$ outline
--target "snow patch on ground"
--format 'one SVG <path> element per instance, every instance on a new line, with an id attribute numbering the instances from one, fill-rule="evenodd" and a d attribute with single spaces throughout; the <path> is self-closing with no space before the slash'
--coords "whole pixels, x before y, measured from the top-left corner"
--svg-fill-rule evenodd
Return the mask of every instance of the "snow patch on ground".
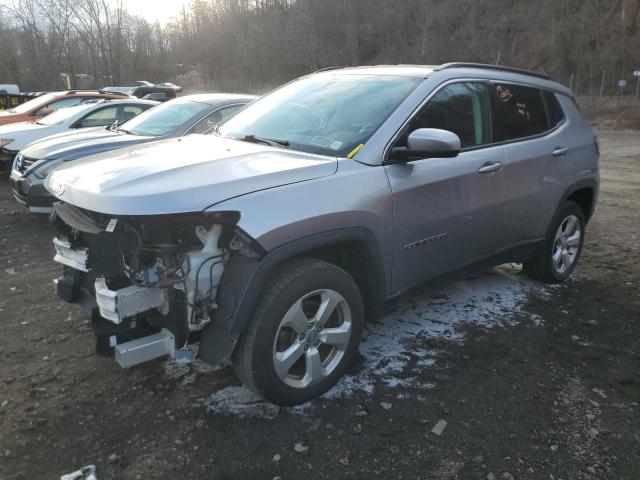
<path id="1" fill-rule="evenodd" d="M 487 272 L 481 276 L 456 282 L 435 291 L 419 292 L 402 299 L 396 312 L 375 323 L 369 323 L 365 328 L 365 337 L 359 349 L 364 360 L 356 373 L 344 377 L 325 397 L 329 398 L 347 396 L 358 390 L 372 393 L 378 384 L 393 388 L 400 386 L 426 388 L 431 386 L 414 377 L 417 372 L 433 364 L 437 357 L 438 351 L 422 347 L 427 339 L 442 339 L 459 342 L 463 340 L 462 326 L 471 324 L 484 328 L 513 324 L 523 317 L 522 305 L 530 294 L 545 295 L 549 288 L 519 275 L 520 269 L 513 265 L 506 265 Z M 528 314 L 527 319 L 535 324 L 540 324 L 541 318 Z M 414 368 L 409 368 L 409 364 L 414 359 Z"/>
<path id="2" fill-rule="evenodd" d="M 280 407 L 267 402 L 254 394 L 248 388 L 241 386 L 228 386 L 217 391 L 205 399 L 203 403 L 207 410 L 215 413 L 232 414 L 243 417 L 249 417 L 267 419 L 272 419 L 277 417 L 280 411 Z"/>
<path id="3" fill-rule="evenodd" d="M 438 358 L 438 350 L 427 346 L 429 339 L 461 342 L 465 339 L 460 327 L 472 325 L 488 329 L 503 325 L 511 325 L 524 320 L 540 325 L 542 318 L 525 312 L 521 308 L 529 295 L 546 295 L 551 291 L 549 287 L 529 280 L 520 274 L 520 268 L 513 265 L 505 265 L 478 276 L 444 286 L 440 289 L 418 292 L 402 299 L 395 313 L 381 320 L 366 325 L 364 338 L 360 348 L 361 360 L 355 372 L 346 375 L 323 399 L 349 396 L 358 391 L 373 394 L 377 388 L 390 389 L 401 387 L 418 392 L 430 388 L 431 384 L 421 379 L 420 374 L 430 367 Z M 210 412 L 262 418 L 273 418 L 278 415 L 279 408 L 261 400 L 247 389 L 239 386 L 229 386 L 215 392 L 203 401 Z M 171 369 L 187 368 L 187 374 L 174 371 L 174 378 L 182 378 L 183 383 L 198 373 L 184 366 L 167 368 L 167 373 L 171 376 Z M 304 413 L 313 402 L 288 410 L 294 413 Z"/>

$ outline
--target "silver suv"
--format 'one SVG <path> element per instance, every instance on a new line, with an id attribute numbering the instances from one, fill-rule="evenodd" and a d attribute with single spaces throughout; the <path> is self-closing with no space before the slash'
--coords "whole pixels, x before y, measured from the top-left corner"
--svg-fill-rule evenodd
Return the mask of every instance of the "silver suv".
<path id="1" fill-rule="evenodd" d="M 54 211 L 56 260 L 64 265 L 64 276 L 57 281 L 57 293 L 66 301 L 80 303 L 91 316 L 99 352 L 113 354 L 122 367 L 166 355 L 188 362 L 195 353 L 210 365 L 232 363 L 243 382 L 266 399 L 281 405 L 299 404 L 325 392 L 342 376 L 357 352 L 364 320 L 383 314 L 396 296 L 422 282 L 442 279 L 469 269 L 519 261 L 534 278 L 553 283 L 565 281 L 576 266 L 584 241 L 585 225 L 593 213 L 598 189 L 598 148 L 594 134 L 581 116 L 569 89 L 541 75 L 507 68 L 470 64 L 449 64 L 438 66 L 366 67 L 324 71 L 295 80 L 250 105 L 220 128 L 216 136 L 195 135 L 93 156 L 53 171 L 46 186 L 59 200 Z"/>

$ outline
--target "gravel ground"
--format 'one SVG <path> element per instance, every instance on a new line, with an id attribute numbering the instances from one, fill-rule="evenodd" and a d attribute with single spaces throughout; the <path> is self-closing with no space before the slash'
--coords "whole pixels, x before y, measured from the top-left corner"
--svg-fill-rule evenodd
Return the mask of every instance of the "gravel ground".
<path id="1" fill-rule="evenodd" d="M 56 299 L 51 283 L 60 270 L 52 261 L 51 235 L 45 219 L 23 213 L 9 198 L 5 180 L 0 180 L 0 387 L 0 479 L 55 479 L 86 464 L 97 464 L 98 479 L 194 479 L 393 478 L 416 479 L 640 479 L 640 133 L 600 132 L 602 155 L 602 187 L 596 215 L 589 226 L 582 261 L 571 280 L 561 287 L 546 287 L 526 279 L 516 266 L 504 266 L 432 291 L 416 291 L 404 298 L 394 315 L 368 326 L 359 364 L 327 397 L 293 409 L 281 409 L 261 402 L 241 387 L 229 369 L 215 371 L 199 364 L 188 367 L 172 365 L 159 360 L 124 372 L 112 360 L 94 357 L 92 333 L 77 309 Z"/>

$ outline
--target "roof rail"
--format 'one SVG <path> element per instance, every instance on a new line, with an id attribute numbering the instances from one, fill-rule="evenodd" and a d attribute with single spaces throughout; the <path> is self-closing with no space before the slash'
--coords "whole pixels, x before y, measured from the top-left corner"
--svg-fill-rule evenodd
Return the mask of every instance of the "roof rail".
<path id="1" fill-rule="evenodd" d="M 71 89 L 69 90 L 64 90 L 65 94 L 73 94 L 81 92 L 94 92 L 98 93 L 100 91 L 97 89 Z"/>
<path id="2" fill-rule="evenodd" d="M 494 70 L 527 75 L 549 80 L 551 78 L 544 74 L 528 70 L 505 66 L 476 63 L 453 62 L 455 63 L 444 63 L 433 70 L 438 71 L 455 68 L 472 68 Z"/>

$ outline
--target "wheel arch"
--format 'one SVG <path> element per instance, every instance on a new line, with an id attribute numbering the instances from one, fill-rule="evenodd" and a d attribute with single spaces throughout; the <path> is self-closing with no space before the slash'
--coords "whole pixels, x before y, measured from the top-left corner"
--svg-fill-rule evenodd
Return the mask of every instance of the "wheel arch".
<path id="1" fill-rule="evenodd" d="M 290 260 L 302 257 L 317 258 L 336 265 L 349 273 L 357 283 L 365 303 L 366 315 L 376 315 L 382 308 L 389 292 L 381 255 L 373 233 L 364 227 L 354 227 L 334 230 L 313 235 L 287 243 L 268 252 L 260 258 L 251 258 L 241 255 L 234 255 L 227 264 L 218 292 L 218 308 L 211 323 L 202 332 L 201 337 L 199 357 L 206 362 L 214 365 L 228 362 L 234 350 L 238 338 L 243 334 L 251 319 L 265 289 L 281 265 Z"/>
<path id="2" fill-rule="evenodd" d="M 578 204 L 584 213 L 585 221 L 587 224 L 592 217 L 594 212 L 597 199 L 598 189 L 598 185 L 596 180 L 591 178 L 579 181 L 572 185 L 567 189 L 562 197 L 561 205 L 567 201 L 572 201 Z"/>

